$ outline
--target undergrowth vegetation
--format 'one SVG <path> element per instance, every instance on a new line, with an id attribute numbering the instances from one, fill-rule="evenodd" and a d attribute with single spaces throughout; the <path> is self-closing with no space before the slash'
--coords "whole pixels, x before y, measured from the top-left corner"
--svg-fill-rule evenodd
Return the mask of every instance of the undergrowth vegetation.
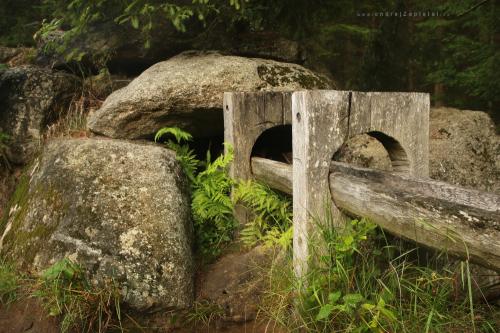
<path id="1" fill-rule="evenodd" d="M 204 161 L 198 159 L 187 143 L 192 140 L 192 136 L 176 127 L 160 129 L 154 138 L 157 142 L 162 136 L 167 135 L 171 136 L 166 142 L 166 146 L 176 152 L 177 158 L 190 182 L 192 199 L 191 206 L 194 224 L 197 251 L 204 257 L 213 257 L 219 254 L 223 245 L 231 240 L 236 224 L 233 212 L 234 205 L 230 197 L 230 192 L 233 182 L 227 173 L 229 164 L 232 160 L 232 148 L 228 146 L 225 154 L 218 157 L 212 161 L 209 151 Z"/>
<path id="2" fill-rule="evenodd" d="M 269 282 L 262 304 L 261 315 L 287 331 L 294 332 L 497 332 L 499 323 L 495 316 L 500 314 L 498 308 L 489 305 L 475 285 L 468 261 L 459 262 L 455 259 L 449 259 L 446 254 L 421 249 L 415 244 L 386 236 L 375 224 L 365 219 L 348 221 L 343 228 L 336 228 L 328 208 L 323 217 L 314 219 L 316 236 L 309 241 L 311 258 L 307 275 L 299 279 L 294 273 L 292 257 L 292 205 L 289 197 L 273 191 L 265 185 L 252 181 L 232 181 L 227 173 L 232 157 L 232 148 L 226 145 L 226 154 L 212 161 L 209 154 L 204 162 L 198 161 L 186 143 L 192 137 L 178 128 L 166 128 L 159 131 L 156 140 L 168 133 L 176 139 L 167 141 L 167 146 L 177 152 L 177 156 L 192 184 L 193 194 L 192 208 L 194 217 L 198 245 L 202 249 L 201 253 L 219 254 L 222 245 L 230 239 L 236 226 L 232 210 L 236 204 L 244 206 L 253 217 L 251 222 L 240 228 L 239 241 L 250 247 L 260 244 L 279 248 L 275 265 L 262 274 L 269 274 Z M 216 315 L 205 305 L 202 311 L 196 311 L 199 321 L 204 322 Z M 420 258 L 421 251 L 427 253 L 425 258 Z"/>
<path id="3" fill-rule="evenodd" d="M 37 298 L 46 311 L 48 316 L 55 317 L 59 320 L 61 332 L 106 332 L 113 329 L 121 330 L 121 310 L 120 306 L 121 296 L 115 283 L 111 280 L 104 286 L 97 287 L 90 284 L 81 267 L 68 259 L 62 259 L 43 271 L 41 275 L 37 277 L 22 276 L 11 264 L 4 262 L 0 263 L 0 297 L 1 305 L 8 306 L 12 302 L 22 298 Z"/>
<path id="4" fill-rule="evenodd" d="M 311 257 L 306 275 L 299 278 L 295 274 L 292 257 L 292 204 L 289 196 L 272 191 L 268 186 L 252 181 L 235 181 L 229 175 L 229 167 L 233 157 L 233 149 L 227 144 L 225 154 L 213 159 L 208 151 L 204 160 L 199 159 L 188 145 L 193 136 L 177 128 L 163 128 L 156 134 L 155 141 L 167 136 L 166 146 L 176 152 L 177 158 L 190 182 L 192 201 L 191 206 L 194 223 L 197 253 L 202 261 L 212 261 L 233 238 L 238 227 L 234 213 L 236 205 L 242 205 L 254 217 L 247 225 L 241 226 L 238 241 L 249 247 L 263 245 L 277 249 L 272 267 L 262 267 L 268 283 L 263 291 L 259 316 L 269 321 L 269 331 L 310 332 L 499 332 L 500 311 L 498 306 L 488 304 L 477 287 L 468 262 L 449 258 L 446 254 L 420 249 L 415 244 L 397 239 L 387 235 L 373 223 L 364 219 L 348 221 L 342 228 L 335 227 L 330 207 L 326 207 L 325 214 L 314 219 L 316 234 L 309 241 Z M 95 287 L 89 283 L 81 267 L 66 258 L 49 268 L 36 278 L 22 276 L 8 263 L 0 262 L 0 302 L 5 305 L 27 295 L 38 298 L 51 316 L 59 317 L 62 331 L 103 332 L 114 329 L 122 330 L 122 314 L 119 289 L 111 278 L 105 286 Z M 188 323 L 208 325 L 224 316 L 224 309 L 217 304 L 199 301 L 186 317 Z"/>
<path id="5" fill-rule="evenodd" d="M 255 182 L 239 182 L 231 179 L 228 172 L 229 166 L 233 159 L 233 150 L 230 145 L 226 145 L 225 153 L 213 160 L 208 150 L 205 160 L 198 159 L 188 144 L 193 138 L 190 134 L 176 127 L 170 127 L 159 130 L 155 137 L 155 142 L 168 135 L 166 146 L 176 152 L 177 158 L 190 182 L 192 199 L 191 206 L 194 223 L 197 250 L 201 257 L 209 260 L 220 254 L 224 246 L 231 240 L 238 223 L 233 213 L 236 205 L 241 205 L 250 210 L 254 217 L 253 221 L 241 231 L 243 243 L 248 246 L 253 246 L 260 242 L 270 245 L 280 244 L 284 248 L 290 247 L 292 234 L 291 223 L 291 202 L 287 198 L 276 193 L 266 186 Z"/>
<path id="6" fill-rule="evenodd" d="M 4 262 L 0 262 L 0 304 L 7 304 L 17 299 L 20 283 L 21 277 L 17 273 L 14 268 L 10 263 Z"/>
<path id="7" fill-rule="evenodd" d="M 289 249 L 292 244 L 293 231 L 292 222 L 292 205 L 290 197 L 273 191 L 266 185 L 252 181 L 244 181 L 238 183 L 234 191 L 234 201 L 239 202 L 251 212 L 253 217 L 249 223 L 243 227 L 240 233 L 240 237 L 243 243 L 249 247 L 252 247 L 260 243 L 269 246 L 279 246 L 285 250 Z"/>
<path id="8" fill-rule="evenodd" d="M 289 332 L 497 332 L 499 310 L 483 301 L 473 303 L 474 293 L 481 293 L 472 289 L 473 280 L 467 262 L 450 261 L 437 255 L 426 259 L 426 266 L 418 262 L 418 248 L 409 248 L 407 244 L 390 244 L 382 230 L 365 219 L 349 221 L 342 230 L 333 227 L 333 221 L 329 217 L 316 221 L 316 226 L 319 231 L 316 238 L 310 242 L 313 260 L 305 277 L 298 279 L 294 273 L 291 260 L 278 262 L 270 271 L 270 282 L 263 301 L 262 314 Z"/>

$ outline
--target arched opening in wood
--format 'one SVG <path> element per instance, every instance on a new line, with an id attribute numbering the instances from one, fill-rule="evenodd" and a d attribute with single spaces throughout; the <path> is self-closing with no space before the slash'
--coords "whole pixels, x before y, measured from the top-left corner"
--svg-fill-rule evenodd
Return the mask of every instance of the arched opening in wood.
<path id="1" fill-rule="evenodd" d="M 258 137 L 252 149 L 251 157 L 260 157 L 285 163 L 292 164 L 292 125 L 280 125 L 266 130 Z"/>
<path id="2" fill-rule="evenodd" d="M 402 146 L 396 139 L 381 132 L 374 131 L 366 133 L 376 139 L 382 144 L 388 153 L 391 161 L 392 167 L 392 171 L 398 173 L 403 173 L 408 174 L 410 170 L 410 167 L 407 154 Z"/>
<path id="3" fill-rule="evenodd" d="M 404 149 L 398 141 L 391 137 L 381 132 L 368 132 L 368 133 L 356 135 L 345 142 L 341 147 L 334 155 L 332 159 L 335 161 L 351 164 L 355 166 L 399 173 L 409 173 L 409 164 L 407 155 Z"/>

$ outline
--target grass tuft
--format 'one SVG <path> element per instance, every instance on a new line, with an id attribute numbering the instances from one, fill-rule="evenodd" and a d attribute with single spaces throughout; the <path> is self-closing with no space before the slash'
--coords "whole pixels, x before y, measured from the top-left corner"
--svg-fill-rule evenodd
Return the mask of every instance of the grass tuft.
<path id="1" fill-rule="evenodd" d="M 13 266 L 9 263 L 2 261 L 0 264 L 0 302 L 2 305 L 6 305 L 14 301 L 18 298 L 19 294 L 18 293 L 20 288 L 21 282 L 21 277 L 17 273 Z"/>
<path id="2" fill-rule="evenodd" d="M 286 261 L 280 260 L 269 272 L 269 284 L 263 301 L 261 313 L 278 326 L 290 332 L 485 332 L 497 332 L 499 328 L 494 315 L 500 311 L 484 303 L 473 302 L 472 280 L 467 261 L 462 264 L 455 261 L 449 261 L 441 254 L 428 255 L 425 266 L 419 256 L 421 250 L 417 247 L 409 248 L 409 243 L 392 239 L 374 224 L 365 219 L 348 221 L 342 230 L 334 228 L 331 217 L 315 221 L 317 233 L 310 243 L 312 253 L 307 276 L 300 279 L 294 276 L 290 250 Z"/>

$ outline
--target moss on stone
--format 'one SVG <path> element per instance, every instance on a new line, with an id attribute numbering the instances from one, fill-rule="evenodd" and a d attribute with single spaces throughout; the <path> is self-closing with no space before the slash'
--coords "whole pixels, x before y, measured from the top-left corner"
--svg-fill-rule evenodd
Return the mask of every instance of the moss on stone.
<path id="1" fill-rule="evenodd" d="M 307 89 L 325 89 L 330 86 L 327 80 L 310 72 L 304 70 L 300 68 L 295 68 L 287 66 L 275 65 L 262 65 L 257 68 L 259 77 L 274 87 L 282 86 L 294 82 Z"/>
<path id="2" fill-rule="evenodd" d="M 33 262 L 35 256 L 39 249 L 38 246 L 51 235 L 58 225 L 59 221 L 54 221 L 54 216 L 51 216 L 49 224 L 43 222 L 45 221 L 40 221 L 31 229 L 26 228 L 21 224 L 26 220 L 26 215 L 31 211 L 36 210 L 37 204 L 30 202 L 31 198 L 35 197 L 39 200 L 44 201 L 53 208 L 52 212 L 59 212 L 63 209 L 60 194 L 55 190 L 42 183 L 32 184 L 30 174 L 33 168 L 33 163 L 23 173 L 0 224 L 0 235 L 3 235 L 8 224 L 11 224 L 10 229 L 4 237 L 0 251 L 3 256 L 7 255 L 16 262 L 19 268 L 25 268 L 24 266 Z M 9 213 L 13 208 L 15 210 L 11 216 Z"/>
<path id="3" fill-rule="evenodd" d="M 16 206 L 21 207 L 25 206 L 28 199 L 28 195 L 30 182 L 29 170 L 31 169 L 31 165 L 23 171 L 15 190 L 7 205 L 1 220 L 0 221 L 0 234 L 1 236 L 4 232 L 8 222 L 11 209 Z M 19 212 L 16 212 L 14 218 L 18 218 Z"/>

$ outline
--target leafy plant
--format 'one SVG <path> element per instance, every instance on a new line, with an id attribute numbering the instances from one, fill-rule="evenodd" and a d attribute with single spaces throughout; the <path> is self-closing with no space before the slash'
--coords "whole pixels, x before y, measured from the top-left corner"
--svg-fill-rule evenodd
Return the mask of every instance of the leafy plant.
<path id="1" fill-rule="evenodd" d="M 20 278 L 16 271 L 12 265 L 4 261 L 0 262 L 0 304 L 7 304 L 17 299 L 17 293 L 19 289 L 20 285 Z"/>
<path id="2" fill-rule="evenodd" d="M 495 311 L 486 305 L 476 304 L 471 307 L 472 289 L 468 287 L 471 275 L 459 265 L 450 265 L 437 257 L 429 259 L 428 265 L 422 266 L 415 257 L 418 249 L 404 250 L 409 245 L 390 245 L 383 233 L 372 223 L 364 219 L 350 221 L 340 230 L 333 227 L 331 215 L 315 220 L 318 234 L 310 243 L 312 254 L 308 274 L 301 279 L 295 277 L 292 261 L 280 259 L 270 271 L 270 285 L 263 302 L 262 312 L 291 332 L 474 332 L 478 326 L 485 332 L 496 332 Z M 435 265 L 440 269 L 430 269 Z"/>
<path id="3" fill-rule="evenodd" d="M 234 200 L 240 203 L 251 211 L 253 215 L 253 220 L 244 227 L 240 235 L 243 243 L 249 246 L 255 246 L 259 241 L 269 246 L 278 245 L 285 249 L 290 248 L 291 246 L 293 234 L 292 221 L 292 207 L 290 198 L 275 192 L 265 185 L 252 181 L 245 181 L 239 183 L 235 189 Z"/>
<path id="4" fill-rule="evenodd" d="M 73 41 L 88 32 L 93 25 L 105 22 L 114 23 L 120 25 L 128 25 L 141 33 L 145 50 L 151 47 L 151 36 L 153 32 L 164 28 L 166 24 L 171 24 L 178 32 L 186 32 L 186 22 L 191 19 L 199 20 L 204 26 L 208 17 L 217 17 L 223 9 L 231 9 L 238 12 L 246 0 L 194 0 L 190 2 L 168 2 L 157 0 L 96 0 L 92 1 L 80 0 L 44 0 L 42 6 L 45 12 L 51 13 L 51 19 L 43 21 L 42 26 L 35 35 L 35 39 L 45 40 L 45 51 L 54 51 L 65 56 L 66 60 L 80 62 L 84 56 L 90 56 L 100 63 L 104 63 L 112 50 L 106 50 L 97 54 L 89 54 L 85 47 L 80 47 Z"/>
<path id="5" fill-rule="evenodd" d="M 234 183 L 228 174 L 229 165 L 233 158 L 232 147 L 226 145 L 226 153 L 212 161 L 209 151 L 205 161 L 198 160 L 187 143 L 193 139 L 189 133 L 175 127 L 159 129 L 155 137 L 155 142 L 165 135 L 170 135 L 170 139 L 166 140 L 166 146 L 176 152 L 177 158 L 190 182 L 191 188 L 191 207 L 193 216 L 197 249 L 202 256 L 211 258 L 218 255 L 224 244 L 230 241 L 237 223 L 233 215 L 234 206 L 229 193 Z"/>
<path id="6" fill-rule="evenodd" d="M 196 242 L 200 254 L 210 257 L 216 256 L 220 253 L 222 246 L 231 240 L 237 222 L 233 214 L 235 205 L 240 204 L 248 208 L 254 216 L 252 222 L 245 226 L 241 232 L 241 239 L 247 246 L 253 246 L 260 242 L 271 246 L 278 245 L 284 248 L 290 248 L 293 234 L 292 223 L 292 212 L 290 199 L 273 191 L 265 185 L 251 181 L 243 182 L 238 182 L 231 179 L 228 174 L 228 169 L 233 157 L 232 146 L 226 145 L 226 153 L 212 161 L 211 155 L 208 151 L 204 162 L 199 160 L 188 144 L 193 138 L 190 134 L 176 127 L 161 128 L 154 137 L 156 142 L 164 136 L 170 136 L 164 144 L 170 149 L 175 150 L 177 158 L 190 182 L 192 192 L 191 196 L 192 200 L 191 205 L 195 228 Z M 231 189 L 233 189 L 233 195 L 231 198 Z"/>
<path id="7" fill-rule="evenodd" d="M 116 327 L 113 322 L 114 318 L 118 323 L 118 327 L 121 327 L 120 303 L 120 296 L 118 290 L 111 280 L 107 285 L 99 289 L 91 287 L 87 280 L 81 267 L 70 260 L 65 258 L 57 262 L 43 272 L 33 294 L 36 297 L 41 299 L 50 316 L 61 316 L 61 331 L 66 332 L 77 330 L 83 332 L 103 332 L 112 327 Z"/>

